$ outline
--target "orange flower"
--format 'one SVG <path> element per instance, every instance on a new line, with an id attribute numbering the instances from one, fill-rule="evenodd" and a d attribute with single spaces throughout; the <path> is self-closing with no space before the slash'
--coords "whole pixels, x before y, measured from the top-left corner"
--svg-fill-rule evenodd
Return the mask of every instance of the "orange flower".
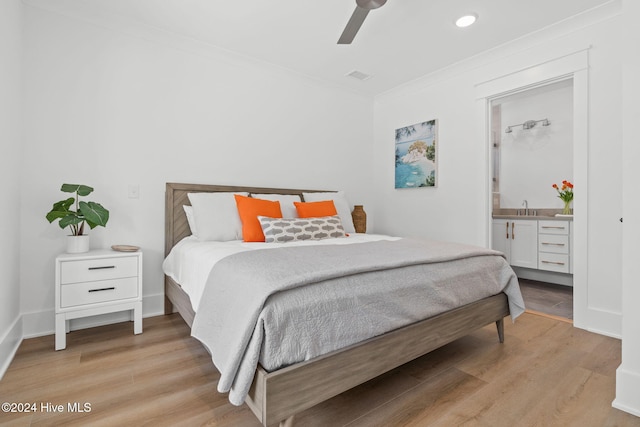
<path id="1" fill-rule="evenodd" d="M 574 185 L 570 181 L 564 180 L 562 182 L 562 187 L 559 187 L 555 182 L 552 186 L 558 193 L 558 197 L 565 202 L 569 202 L 573 200 L 573 189 Z"/>

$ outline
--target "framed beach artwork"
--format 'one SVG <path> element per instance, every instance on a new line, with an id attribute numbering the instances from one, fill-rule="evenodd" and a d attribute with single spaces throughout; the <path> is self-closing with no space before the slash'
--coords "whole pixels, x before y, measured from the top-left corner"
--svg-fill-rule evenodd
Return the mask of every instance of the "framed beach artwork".
<path id="1" fill-rule="evenodd" d="M 395 188 L 437 187 L 437 148 L 436 144 L 437 134 L 437 119 L 431 120 L 400 128 L 395 130 Z"/>

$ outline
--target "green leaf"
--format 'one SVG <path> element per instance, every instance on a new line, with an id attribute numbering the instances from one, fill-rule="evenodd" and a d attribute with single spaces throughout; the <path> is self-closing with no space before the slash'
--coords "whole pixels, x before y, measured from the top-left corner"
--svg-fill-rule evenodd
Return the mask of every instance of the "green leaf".
<path id="1" fill-rule="evenodd" d="M 81 201 L 79 204 L 79 209 L 82 214 L 92 229 L 99 225 L 104 227 L 107 223 L 109 218 L 109 211 L 102 206 L 98 203 L 94 202 L 85 202 Z"/>
<path id="2" fill-rule="evenodd" d="M 71 184 L 63 184 L 61 188 L 61 191 L 71 193 L 75 193 L 77 192 L 79 196 L 86 196 L 90 194 L 94 189 L 91 187 L 83 185 Z"/>
<path id="3" fill-rule="evenodd" d="M 74 198 L 70 198 L 65 200 L 57 202 L 53 205 L 52 210 L 46 214 L 46 218 L 50 223 L 57 219 L 67 216 L 71 212 L 69 208 L 72 206 L 75 200 Z"/>
<path id="4" fill-rule="evenodd" d="M 59 224 L 62 229 L 63 229 L 70 225 L 79 224 L 83 222 L 84 220 L 85 219 L 81 218 L 74 213 L 66 216 L 60 219 Z"/>
<path id="5" fill-rule="evenodd" d="M 56 220 L 62 218 L 63 218 L 68 215 L 69 212 L 55 211 L 54 212 L 53 210 L 46 214 L 46 219 L 51 223 Z"/>

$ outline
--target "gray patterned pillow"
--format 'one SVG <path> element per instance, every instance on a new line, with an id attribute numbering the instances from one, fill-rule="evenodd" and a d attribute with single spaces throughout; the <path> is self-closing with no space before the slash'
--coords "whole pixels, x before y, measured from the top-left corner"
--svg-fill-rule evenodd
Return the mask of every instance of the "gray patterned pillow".
<path id="1" fill-rule="evenodd" d="M 260 216 L 258 218 L 265 236 L 265 242 L 270 243 L 283 243 L 292 241 L 313 240 L 318 240 L 332 238 L 347 237 L 339 216 L 334 216 L 307 218 L 275 218 Z"/>

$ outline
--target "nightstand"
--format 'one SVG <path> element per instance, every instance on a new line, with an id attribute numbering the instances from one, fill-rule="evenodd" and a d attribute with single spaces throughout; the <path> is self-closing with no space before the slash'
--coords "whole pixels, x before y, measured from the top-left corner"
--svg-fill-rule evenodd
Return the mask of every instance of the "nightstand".
<path id="1" fill-rule="evenodd" d="M 69 320 L 84 317 L 127 310 L 131 310 L 131 318 L 134 322 L 134 334 L 142 334 L 142 252 L 119 252 L 111 250 L 94 250 L 81 254 L 62 254 L 57 257 L 55 263 L 55 349 L 60 350 L 66 348 L 66 334 L 69 330 Z"/>

